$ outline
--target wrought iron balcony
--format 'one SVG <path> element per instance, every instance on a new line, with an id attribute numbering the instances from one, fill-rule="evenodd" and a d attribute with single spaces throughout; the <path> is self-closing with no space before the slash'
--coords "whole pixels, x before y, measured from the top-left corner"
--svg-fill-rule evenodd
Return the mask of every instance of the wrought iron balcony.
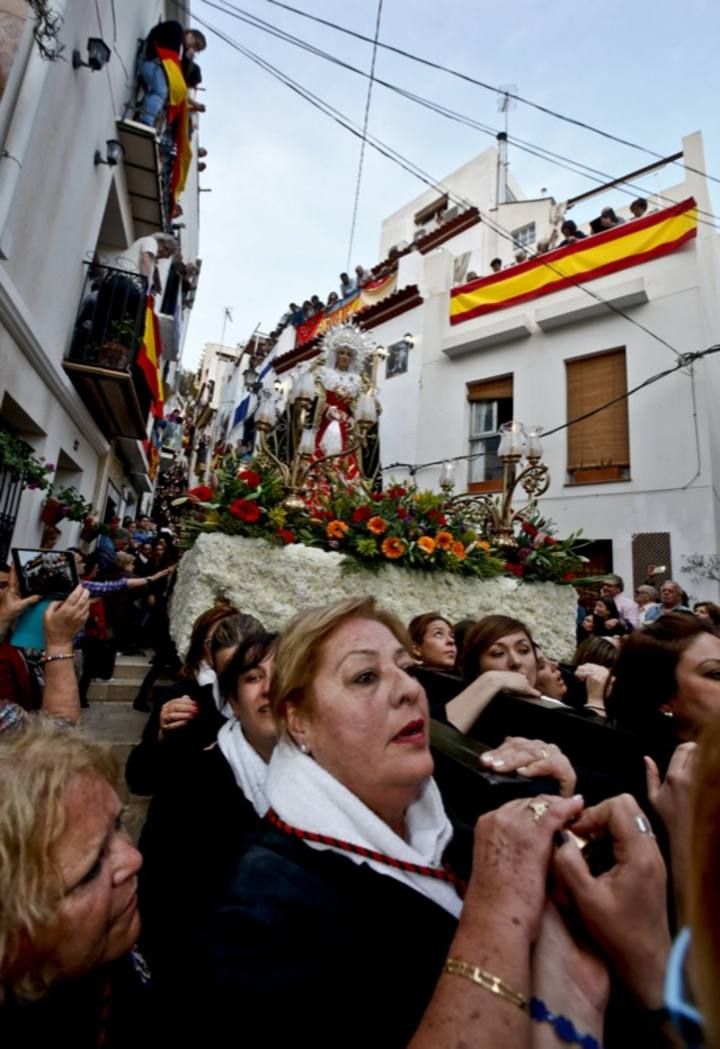
<path id="1" fill-rule="evenodd" d="M 146 438 L 151 395 L 137 360 L 143 340 L 147 294 L 147 278 L 130 272 L 92 263 L 87 265 L 87 270 L 80 305 L 69 350 L 63 363 L 66 371 L 99 426 L 108 437 Z"/>

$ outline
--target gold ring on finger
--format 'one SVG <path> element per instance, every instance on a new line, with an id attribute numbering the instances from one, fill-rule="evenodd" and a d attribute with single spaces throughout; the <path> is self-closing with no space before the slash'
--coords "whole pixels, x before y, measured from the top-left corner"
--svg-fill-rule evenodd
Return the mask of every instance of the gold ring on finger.
<path id="1" fill-rule="evenodd" d="M 538 823 L 549 808 L 549 806 L 546 802 L 538 800 L 534 800 L 529 803 L 528 807 L 531 812 L 533 821 L 534 823 Z"/>

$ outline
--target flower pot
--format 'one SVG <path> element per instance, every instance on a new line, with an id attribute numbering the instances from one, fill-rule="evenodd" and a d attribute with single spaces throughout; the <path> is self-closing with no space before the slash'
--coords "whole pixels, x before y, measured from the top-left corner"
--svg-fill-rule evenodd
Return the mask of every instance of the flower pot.
<path id="1" fill-rule="evenodd" d="M 97 526 L 94 523 L 90 522 L 84 525 L 80 534 L 80 540 L 84 542 L 91 542 L 98 534 Z"/>
<path id="2" fill-rule="evenodd" d="M 55 525 L 64 517 L 62 504 L 57 500 L 52 498 L 48 498 L 45 503 L 40 515 L 41 521 L 47 525 Z"/>
<path id="3" fill-rule="evenodd" d="M 131 349 L 119 342 L 113 341 L 108 341 L 101 346 L 98 358 L 98 364 L 102 367 L 117 371 L 127 371 L 131 358 Z"/>

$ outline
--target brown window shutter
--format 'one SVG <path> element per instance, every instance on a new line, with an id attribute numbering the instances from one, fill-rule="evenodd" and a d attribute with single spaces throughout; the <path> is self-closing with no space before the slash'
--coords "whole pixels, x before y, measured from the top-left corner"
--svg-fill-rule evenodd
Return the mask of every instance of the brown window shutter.
<path id="1" fill-rule="evenodd" d="M 567 467 L 569 471 L 610 466 L 625 467 L 630 466 L 628 426 L 627 399 L 623 399 L 589 418 L 568 427 L 568 458 Z M 567 392 L 567 417 L 569 421 L 597 408 L 627 392 L 625 348 L 566 362 Z"/>
<path id="2" fill-rule="evenodd" d="M 513 397 L 513 375 L 509 375 L 473 382 L 467 384 L 467 393 L 468 401 L 472 402 L 479 401 L 495 400 Z"/>

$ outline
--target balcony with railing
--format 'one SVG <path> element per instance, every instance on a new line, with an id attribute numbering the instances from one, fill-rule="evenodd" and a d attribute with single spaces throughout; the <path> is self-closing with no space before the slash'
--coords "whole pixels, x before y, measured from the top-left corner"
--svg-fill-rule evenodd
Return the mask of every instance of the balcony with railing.
<path id="1" fill-rule="evenodd" d="M 147 423 L 151 402 L 151 393 L 138 362 L 143 341 L 147 295 L 147 282 L 145 277 L 126 271 L 90 263 L 87 268 L 80 305 L 69 349 L 63 366 L 98 425 L 109 438 L 122 437 L 144 440 L 147 436 Z"/>

